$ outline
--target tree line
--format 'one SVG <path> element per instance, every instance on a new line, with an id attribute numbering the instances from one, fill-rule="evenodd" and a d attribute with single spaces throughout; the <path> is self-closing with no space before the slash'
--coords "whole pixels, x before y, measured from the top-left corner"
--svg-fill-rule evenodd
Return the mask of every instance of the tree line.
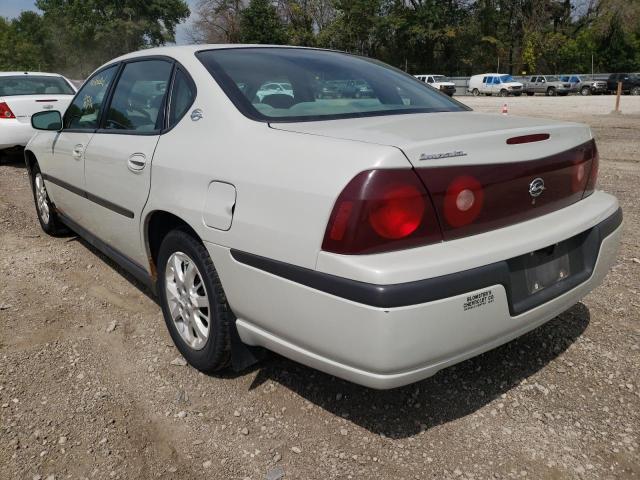
<path id="1" fill-rule="evenodd" d="M 459 75 L 496 71 L 514 74 L 533 73 L 607 72 L 640 70 L 640 0 L 198 0 L 189 32 L 190 40 L 196 43 L 242 43 L 285 44 L 336 49 L 376 58 L 412 73 L 426 72 Z M 175 41 L 175 27 L 190 16 L 185 0 L 37 0 L 38 12 L 26 12 L 11 21 L 0 18 L 0 70 L 53 70 L 78 78 L 84 77 L 97 66 L 113 57 L 130 51 Z"/>

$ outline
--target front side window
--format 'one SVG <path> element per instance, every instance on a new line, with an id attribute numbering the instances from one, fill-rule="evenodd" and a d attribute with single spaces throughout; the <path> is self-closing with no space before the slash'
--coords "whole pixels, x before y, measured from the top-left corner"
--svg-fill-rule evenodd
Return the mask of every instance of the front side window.
<path id="1" fill-rule="evenodd" d="M 107 114 L 105 128 L 109 130 L 121 130 L 139 132 L 152 132 L 162 129 L 164 100 L 170 79 L 173 66 L 171 62 L 160 60 L 144 60 L 126 64 L 116 86 Z"/>
<path id="2" fill-rule="evenodd" d="M 97 129 L 103 101 L 106 94 L 117 70 L 117 65 L 113 65 L 97 73 L 93 76 L 84 84 L 67 110 L 64 117 L 64 128 L 71 129 Z"/>
<path id="3" fill-rule="evenodd" d="M 505 83 L 514 82 L 514 80 L 512 76 L 510 75 L 501 75 L 500 77 L 496 77 L 497 81 L 497 83 Z"/>
<path id="4" fill-rule="evenodd" d="M 433 77 L 434 81 L 437 82 L 441 83 L 444 82 L 450 82 L 451 80 L 447 77 L 442 75 L 438 75 Z"/>
<path id="5" fill-rule="evenodd" d="M 73 95 L 75 92 L 71 86 L 62 77 L 50 76 L 41 76 L 27 75 L 15 76 L 0 76 L 0 96 L 40 95 Z"/>
<path id="6" fill-rule="evenodd" d="M 169 112 L 169 126 L 170 128 L 177 124 L 179 120 L 183 117 L 192 104 L 195 98 L 195 90 L 183 70 L 177 69 L 174 81 Z"/>
<path id="7" fill-rule="evenodd" d="M 376 61 L 342 53 L 311 49 L 267 47 L 263 48 L 250 47 L 201 51 L 196 55 L 220 85 L 227 95 L 241 112 L 252 119 L 274 122 L 320 120 L 396 114 L 450 111 L 465 111 L 469 109 L 461 104 L 441 95 L 409 75 Z"/>

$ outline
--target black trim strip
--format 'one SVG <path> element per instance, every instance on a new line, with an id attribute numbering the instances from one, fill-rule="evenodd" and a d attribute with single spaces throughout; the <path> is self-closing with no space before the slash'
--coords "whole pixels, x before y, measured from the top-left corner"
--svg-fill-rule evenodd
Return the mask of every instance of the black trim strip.
<path id="1" fill-rule="evenodd" d="M 110 258 L 139 281 L 152 290 L 155 295 L 155 285 L 150 274 L 141 266 L 105 243 L 93 234 L 59 211 L 57 211 L 58 216 L 63 223 L 97 249 Z"/>
<path id="2" fill-rule="evenodd" d="M 238 262 L 341 298 L 379 308 L 392 308 L 420 304 L 466 293 L 499 284 L 505 287 L 509 300 L 510 313 L 515 316 L 544 303 L 575 287 L 589 278 L 594 269 L 601 242 L 622 224 L 622 210 L 618 209 L 615 213 L 591 229 L 572 238 L 574 244 L 584 252 L 584 269 L 553 286 L 532 295 L 522 296 L 517 293 L 520 288 L 512 274 L 518 267 L 521 257 L 517 257 L 464 271 L 433 278 L 398 284 L 380 285 L 357 281 L 297 266 L 249 253 L 231 249 L 231 255 Z"/>
<path id="3" fill-rule="evenodd" d="M 51 176 L 47 174 L 43 174 L 44 179 L 88 200 L 93 202 L 116 213 L 132 219 L 135 217 L 134 212 L 111 202 L 110 201 L 94 195 L 84 190 L 74 186 L 57 178 Z"/>

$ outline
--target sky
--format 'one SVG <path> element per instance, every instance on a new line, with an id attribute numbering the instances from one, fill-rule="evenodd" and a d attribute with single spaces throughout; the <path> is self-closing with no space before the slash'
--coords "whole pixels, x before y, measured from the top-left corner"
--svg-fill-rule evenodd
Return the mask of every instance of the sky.
<path id="1" fill-rule="evenodd" d="M 0 16 L 8 18 L 16 18 L 23 10 L 36 10 L 35 4 L 35 0 L 0 0 Z M 187 31 L 191 20 L 191 17 L 184 23 L 177 26 L 176 33 L 176 43 L 181 44 L 188 43 Z M 197 0 L 186 0 L 190 8 L 193 12 Z"/>

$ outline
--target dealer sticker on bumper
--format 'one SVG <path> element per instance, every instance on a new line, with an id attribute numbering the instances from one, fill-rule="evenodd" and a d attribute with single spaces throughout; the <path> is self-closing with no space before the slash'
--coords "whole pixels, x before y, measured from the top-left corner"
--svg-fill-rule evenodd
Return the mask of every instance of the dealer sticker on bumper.
<path id="1" fill-rule="evenodd" d="M 492 290 L 487 290 L 471 295 L 467 296 L 465 301 L 463 305 L 465 311 L 484 306 L 488 304 L 493 303 L 495 300 Z"/>

